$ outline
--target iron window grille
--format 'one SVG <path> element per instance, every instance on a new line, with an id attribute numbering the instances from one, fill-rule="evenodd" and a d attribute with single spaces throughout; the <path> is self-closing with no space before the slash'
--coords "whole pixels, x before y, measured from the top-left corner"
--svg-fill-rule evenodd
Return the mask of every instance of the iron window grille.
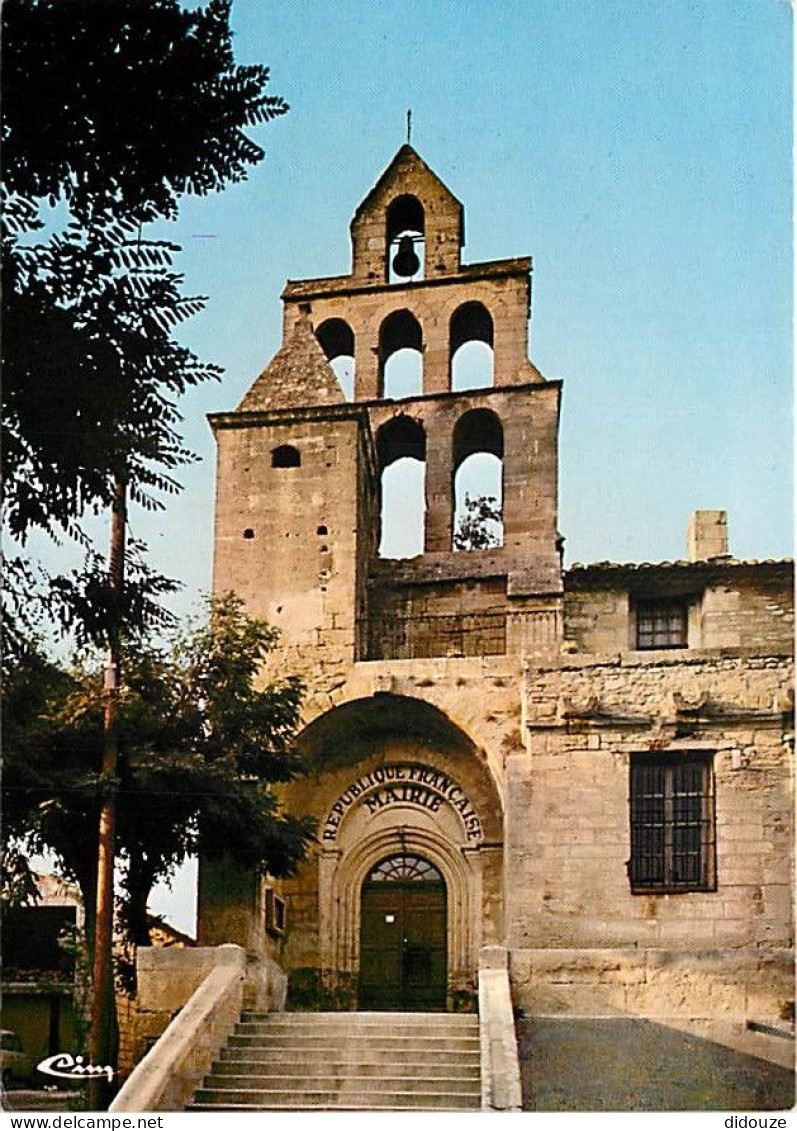
<path id="1" fill-rule="evenodd" d="M 688 610 L 686 601 L 682 599 L 661 600 L 638 602 L 636 614 L 636 642 L 638 650 L 645 650 L 687 647 Z"/>
<path id="2" fill-rule="evenodd" d="M 631 852 L 628 868 L 632 892 L 716 891 L 714 778 L 712 759 L 710 754 L 655 756 L 641 755 L 632 757 L 630 780 L 630 818 Z"/>
<path id="3" fill-rule="evenodd" d="M 506 642 L 507 618 L 505 610 L 445 615 L 435 614 L 411 616 L 399 613 L 388 616 L 359 621 L 367 660 L 390 659 L 410 659 L 451 656 L 474 656 L 506 654 Z"/>
<path id="4" fill-rule="evenodd" d="M 438 869 L 428 861 L 414 854 L 402 853 L 384 860 L 371 871 L 368 877 L 368 883 L 401 882 L 443 882 L 442 877 Z"/>

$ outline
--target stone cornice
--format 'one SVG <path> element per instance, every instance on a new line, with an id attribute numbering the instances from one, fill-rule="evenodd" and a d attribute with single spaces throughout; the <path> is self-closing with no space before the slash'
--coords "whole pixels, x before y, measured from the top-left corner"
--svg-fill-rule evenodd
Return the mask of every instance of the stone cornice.
<path id="1" fill-rule="evenodd" d="M 353 276 L 337 276 L 303 280 L 288 280 L 280 298 L 286 303 L 295 303 L 312 299 L 384 293 L 408 293 L 455 284 L 470 284 L 474 281 L 527 276 L 532 270 L 532 257 L 517 257 L 504 260 L 497 260 L 461 266 L 460 271 L 409 283 L 395 283 L 379 282 L 365 283 L 355 280 Z"/>
<path id="2" fill-rule="evenodd" d="M 596 694 L 579 703 L 565 695 L 559 697 L 555 716 L 527 720 L 527 730 L 551 730 L 642 729 L 657 728 L 664 732 L 670 730 L 673 737 L 684 736 L 683 732 L 720 726 L 745 724 L 758 727 L 784 726 L 793 719 L 794 711 L 793 695 L 776 696 L 772 709 L 764 710 L 713 700 L 708 692 L 701 692 L 695 700 L 687 700 L 676 690 L 670 697 L 670 711 L 654 715 L 649 713 L 635 714 L 621 705 L 603 705 Z"/>
<path id="3" fill-rule="evenodd" d="M 669 650 L 590 653 L 586 652 L 564 652 L 554 659 L 546 655 L 544 663 L 528 662 L 525 670 L 530 677 L 540 674 L 588 671 L 603 668 L 617 668 L 694 667 L 726 661 L 774 661 L 785 664 L 793 661 L 794 655 L 792 650 L 775 651 L 764 649 L 736 648 L 725 647 L 712 649 L 673 649 Z"/>

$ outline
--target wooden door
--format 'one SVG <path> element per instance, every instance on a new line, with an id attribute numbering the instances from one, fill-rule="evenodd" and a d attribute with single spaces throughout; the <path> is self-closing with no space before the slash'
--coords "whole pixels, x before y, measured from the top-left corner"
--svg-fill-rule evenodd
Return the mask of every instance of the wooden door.
<path id="1" fill-rule="evenodd" d="M 360 1008 L 378 1010 L 444 1010 L 446 1005 L 446 984 L 447 918 L 445 882 L 437 869 L 427 861 L 417 856 L 403 853 L 384 860 L 371 871 L 362 888 L 361 911 Z"/>

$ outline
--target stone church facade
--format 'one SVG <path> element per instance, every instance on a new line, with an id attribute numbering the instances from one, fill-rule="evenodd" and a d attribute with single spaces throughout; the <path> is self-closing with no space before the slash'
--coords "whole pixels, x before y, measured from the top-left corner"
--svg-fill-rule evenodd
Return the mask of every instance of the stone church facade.
<path id="1" fill-rule="evenodd" d="M 318 819 L 318 839 L 305 866 L 290 881 L 272 881 L 201 863 L 198 940 L 207 946 L 230 941 L 273 955 L 290 975 L 290 1004 L 301 1008 L 473 1009 L 480 952 L 489 945 L 507 948 L 514 1006 L 529 1016 L 653 1018 L 744 1047 L 751 1031 L 784 1030 L 793 1016 L 792 799 L 792 567 L 788 561 L 739 562 L 729 555 L 725 512 L 695 512 L 683 562 L 564 567 L 556 516 L 560 382 L 546 379 L 528 359 L 531 263 L 527 258 L 465 264 L 463 207 L 408 144 L 400 150 L 353 216 L 351 275 L 289 282 L 284 290 L 284 344 L 235 410 L 210 418 L 218 444 L 214 588 L 239 592 L 249 609 L 281 630 L 272 672 L 300 674 L 307 686 L 301 743 L 311 774 L 286 790 L 286 804 Z M 454 550 L 454 475 L 468 457 L 483 452 L 502 463 L 502 544 L 474 550 Z M 379 557 L 382 475 L 394 462 L 409 458 L 425 464 L 424 552 L 406 560 Z M 479 388 L 452 388 L 453 355 L 472 340 L 492 351 L 492 384 Z M 423 390 L 402 399 L 386 398 L 385 373 L 393 353 L 421 350 Z M 354 360 L 354 392 L 347 401 L 331 365 L 344 355 Z"/>

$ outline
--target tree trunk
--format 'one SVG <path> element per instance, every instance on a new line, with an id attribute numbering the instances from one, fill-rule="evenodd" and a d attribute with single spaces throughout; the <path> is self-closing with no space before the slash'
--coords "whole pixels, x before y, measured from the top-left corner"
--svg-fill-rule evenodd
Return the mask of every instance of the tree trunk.
<path id="1" fill-rule="evenodd" d="M 92 988 L 92 1008 L 89 1053 L 92 1065 L 116 1067 L 113 953 L 114 882 L 116 802 L 118 762 L 117 714 L 121 656 L 120 635 L 124 572 L 126 518 L 126 483 L 118 474 L 114 482 L 109 559 L 109 585 L 111 592 L 108 659 L 105 683 L 104 740 L 101 777 L 102 793 L 99 827 L 96 915 Z M 88 1089 L 91 1110 L 106 1110 L 111 1092 L 105 1077 L 92 1079 Z"/>

